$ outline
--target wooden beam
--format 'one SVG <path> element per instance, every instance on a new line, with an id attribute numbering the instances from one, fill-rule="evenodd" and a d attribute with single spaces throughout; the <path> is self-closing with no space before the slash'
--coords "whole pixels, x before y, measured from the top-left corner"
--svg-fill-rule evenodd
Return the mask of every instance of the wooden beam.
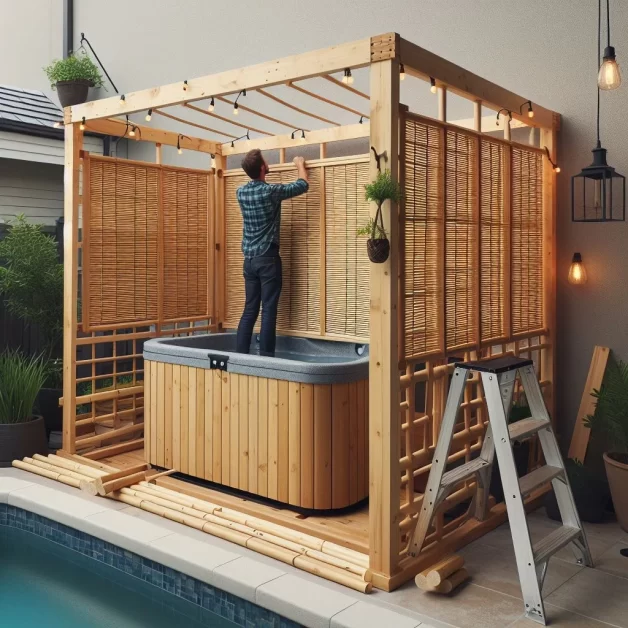
<path id="1" fill-rule="evenodd" d="M 269 136 L 273 135 L 272 133 L 253 127 L 249 125 L 248 126 L 234 120 L 206 110 L 186 102 L 183 106 L 185 107 L 203 114 L 223 121 L 243 129 L 245 129 Z"/>
<path id="2" fill-rule="evenodd" d="M 301 139 L 299 134 L 295 134 L 295 139 L 291 139 L 291 134 L 279 135 L 267 138 L 239 141 L 233 147 L 228 143 L 222 146 L 222 155 L 229 155 L 243 154 L 254 148 L 262 150 L 268 150 L 302 146 L 369 137 L 370 133 L 370 127 L 368 123 L 364 123 L 305 132 L 305 140 Z"/>
<path id="3" fill-rule="evenodd" d="M 402 38 L 400 42 L 400 60 L 404 65 L 406 73 L 419 77 L 427 81 L 432 77 L 440 84 L 446 85 L 449 90 L 468 99 L 473 100 L 481 99 L 486 107 L 497 110 L 504 108 L 512 112 L 513 118 L 526 122 L 528 126 L 548 128 L 553 128 L 554 112 L 533 102 L 534 118 L 528 118 L 526 109 L 523 114 L 519 114 L 520 106 L 529 99 L 520 96 L 457 65 Z"/>
<path id="4" fill-rule="evenodd" d="M 203 99 L 236 93 L 244 89 L 250 90 L 285 83 L 292 80 L 308 78 L 341 71 L 346 67 L 357 68 L 367 66 L 370 62 L 370 37 L 360 40 L 329 47 L 324 49 L 303 53 L 255 65 L 188 80 L 186 91 L 181 81 L 158 87 L 127 93 L 123 102 L 118 96 L 77 105 L 71 108 L 72 121 L 80 121 L 84 116 L 86 120 L 122 115 L 144 110 L 170 106 Z"/>
<path id="5" fill-rule="evenodd" d="M 257 92 L 270 99 L 286 107 L 296 111 L 302 114 L 319 120 L 332 125 L 336 126 L 340 126 L 340 123 L 338 123 L 313 113 L 307 111 L 293 105 L 260 88 Z"/>
<path id="6" fill-rule="evenodd" d="M 180 135 L 173 131 L 169 131 L 155 128 L 151 126 L 143 125 L 132 123 L 139 131 L 134 138 L 129 138 L 127 134 L 128 127 L 126 121 L 118 118 L 106 119 L 86 120 L 85 125 L 87 131 L 119 137 L 126 137 L 131 141 L 147 141 L 170 146 L 177 146 L 177 139 Z M 181 138 L 180 143 L 182 148 L 195 151 L 215 154 L 220 152 L 221 143 L 210 140 L 195 138 Z"/>
<path id="7" fill-rule="evenodd" d="M 363 117 L 367 119 L 370 117 L 368 115 L 361 112 L 345 105 L 341 103 L 331 100 L 312 92 L 290 82 L 286 85 L 291 88 L 326 103 L 354 114 L 354 115 Z"/>
<path id="8" fill-rule="evenodd" d="M 216 217 L 215 226 L 215 240 L 216 244 L 215 248 L 216 254 L 215 258 L 216 278 L 214 286 L 214 298 L 216 322 L 221 326 L 224 322 L 226 311 L 226 214 L 225 189 L 225 181 L 224 174 L 226 167 L 226 156 L 222 155 L 216 155 L 215 194 L 215 213 Z"/>
<path id="9" fill-rule="evenodd" d="M 260 112 L 247 107 L 239 102 L 238 105 L 241 110 L 251 114 L 268 120 L 286 127 L 291 129 L 298 128 L 298 125 L 289 123 Z M 215 99 L 233 106 L 234 101 L 223 97 L 217 97 Z M 305 128 L 302 130 L 308 131 L 309 129 Z"/>
<path id="10" fill-rule="evenodd" d="M 495 115 L 477 117 L 474 114 L 474 117 L 450 121 L 447 123 L 449 124 L 472 130 L 477 130 L 476 125 L 477 121 L 481 120 L 481 130 L 485 133 L 490 133 L 494 131 L 503 131 L 504 127 L 504 122 L 507 116 L 501 116 L 497 122 Z M 513 119 L 511 122 L 511 129 L 524 128 L 529 126 L 520 121 Z"/>
<path id="11" fill-rule="evenodd" d="M 609 357 L 610 351 L 608 347 L 595 346 L 587 378 L 585 384 L 581 401 L 575 423 L 569 450 L 568 455 L 569 458 L 574 458 L 584 463 L 590 435 L 590 429 L 585 426 L 583 421 L 588 416 L 593 414 L 595 410 L 595 399 L 591 396 L 594 389 L 599 390 L 601 386 Z"/>
<path id="12" fill-rule="evenodd" d="M 399 535 L 400 445 L 400 391 L 398 366 L 398 311 L 399 235 L 396 203 L 386 202 L 383 207 L 383 219 L 391 243 L 389 260 L 382 264 L 370 264 L 370 341 L 369 398 L 370 487 L 369 496 L 369 552 L 371 569 L 380 574 L 392 575 L 397 567 L 400 541 Z M 370 76 L 371 110 L 370 143 L 380 155 L 386 151 L 387 159 L 382 166 L 390 170 L 394 180 L 398 180 L 399 170 L 398 156 L 399 80 L 399 62 L 394 58 L 371 64 Z M 371 153 L 371 180 L 377 175 L 377 162 Z"/>
<path id="13" fill-rule="evenodd" d="M 63 372 L 63 391 L 66 402 L 63 406 L 63 449 L 72 454 L 76 452 L 76 434 L 75 430 L 76 414 L 76 341 L 78 322 L 78 254 L 79 208 L 80 154 L 82 145 L 83 135 L 79 128 L 79 123 L 65 125 L 64 218 L 64 263 Z"/>
<path id="14" fill-rule="evenodd" d="M 370 100 L 370 96 L 367 94 L 358 90 L 347 84 L 346 84 L 332 76 L 326 75 L 321 77 L 322 78 L 358 96 L 365 98 L 366 100 Z"/>
<path id="15" fill-rule="evenodd" d="M 231 138 L 236 138 L 237 136 L 224 131 L 217 130 L 194 122 L 181 118 L 172 114 L 157 110 L 152 114 L 168 118 L 178 122 L 204 130 Z M 180 137 L 181 133 L 177 135 Z"/>

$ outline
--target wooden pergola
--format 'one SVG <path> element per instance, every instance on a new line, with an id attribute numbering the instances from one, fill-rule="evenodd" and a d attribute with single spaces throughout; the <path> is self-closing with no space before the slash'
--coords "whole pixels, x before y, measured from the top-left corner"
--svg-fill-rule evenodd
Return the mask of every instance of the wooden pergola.
<path id="1" fill-rule="evenodd" d="M 487 521 L 470 521 L 466 514 L 447 523 L 444 513 L 471 496 L 474 486 L 469 482 L 447 500 L 429 544 L 415 560 L 403 548 L 414 525 L 421 500 L 420 480 L 427 476 L 447 391 L 450 359 L 511 353 L 534 357 L 550 410 L 553 406 L 555 319 L 555 161 L 559 116 L 544 107 L 476 75 L 392 33 L 388 33 L 311 52 L 78 105 L 65 110 L 65 180 L 64 451 L 96 460 L 142 447 L 143 382 L 140 341 L 153 336 L 218 330 L 227 323 L 237 287 L 230 288 L 232 262 L 228 238 L 235 228 L 227 216 L 229 182 L 241 176 L 241 171 L 226 170 L 226 158 L 256 148 L 281 151 L 277 176 L 291 168 L 284 160 L 287 148 L 320 145 L 319 158 L 306 164 L 318 172 L 321 191 L 319 320 L 306 329 L 289 318 L 282 332 L 341 340 L 368 340 L 370 347 L 369 404 L 369 560 L 376 587 L 392 590 L 438 558 L 505 521 L 505 504 L 495 504 Z M 168 318 L 159 304 L 156 317 L 123 317 L 118 320 L 95 320 L 79 299 L 102 299 L 85 279 L 94 245 L 83 238 L 89 215 L 90 157 L 82 151 L 83 130 L 156 144 L 155 163 L 115 160 L 155 170 L 157 177 L 166 177 L 160 147 L 169 146 L 207 154 L 207 172 L 201 188 L 207 195 L 204 271 L 207 288 L 202 308 Z M 353 329 L 340 333 L 331 329 L 325 288 L 329 280 L 324 224 L 331 207 L 324 192 L 336 168 L 369 163 L 370 180 L 378 173 L 375 153 L 386 156 L 383 164 L 406 188 L 404 207 L 386 202 L 383 216 L 391 244 L 391 255 L 384 264 L 372 264 L 358 256 L 356 263 L 369 277 L 367 335 Z M 484 427 L 482 391 L 478 381 L 470 381 L 458 447 L 451 459 L 471 456 L 481 442 Z M 437 86 L 438 120 L 416 115 L 400 102 L 400 73 Z M 259 120 L 254 127 L 208 110 L 209 100 L 231 107 L 244 89 L 273 101 L 278 111 L 271 116 L 238 103 L 242 110 Z M 279 97 L 268 89 L 279 85 L 361 118 L 357 123 L 342 125 Z M 328 144 L 365 138 L 373 148 L 368 155 L 327 158 Z M 363 111 L 315 91 L 307 81 L 322 76 L 333 90 L 370 103 Z M 466 192 L 449 191 L 449 151 L 464 158 Z M 169 118 L 181 125 L 181 133 L 127 121 L 126 115 L 149 112 L 154 116 Z M 469 101 L 469 119 L 458 124 L 447 119 L 447 94 L 455 94 Z M 266 129 L 268 123 L 294 130 L 289 118 L 296 110 L 325 127 L 274 134 Z M 370 93 L 361 92 L 333 75 L 362 68 L 370 69 Z M 503 140 L 482 132 L 482 107 L 502 113 Z M 464 224 L 471 246 L 450 265 L 448 255 L 454 250 L 447 234 Z M 131 384 L 118 385 L 117 348 L 122 341 L 132 344 L 124 357 L 132 362 Z M 417 155 L 435 155 L 433 199 L 418 180 L 426 171 Z M 538 129 L 538 145 L 524 145 L 511 141 L 511 125 Z M 467 337 L 450 339 L 453 312 L 468 312 Z M 422 233 L 433 233 L 434 265 L 416 244 L 419 225 Z M 494 264 L 497 277 L 483 283 L 489 245 L 502 256 Z M 98 367 L 112 363 L 112 385 L 98 392 Z M 447 268 L 472 268 L 464 283 L 449 283 Z M 205 126 L 167 110 L 178 106 L 208 119 Z M 241 127 L 242 134 L 212 128 L 226 121 Z M 499 191 L 500 203 L 491 206 L 484 185 Z M 490 224 L 502 235 L 490 243 L 483 227 Z M 96 348 L 111 342 L 114 354 L 100 357 Z M 208 137 L 191 137 L 185 130 L 195 126 Z M 88 394 L 76 392 L 82 380 L 92 383 Z M 496 304 L 490 314 L 495 333 L 484 326 L 493 300 Z M 157 235 L 157 260 L 163 253 L 163 236 Z M 77 358 L 77 348 L 92 347 L 90 355 Z M 417 314 L 421 308 L 434 307 L 434 316 Z M 77 416 L 77 409 L 88 404 L 91 414 Z M 534 216 L 534 228 L 520 216 Z M 519 245 L 521 232 L 526 236 L 527 248 Z M 98 404 L 110 404 L 99 416 Z M 261 137 L 243 139 L 251 131 Z"/>

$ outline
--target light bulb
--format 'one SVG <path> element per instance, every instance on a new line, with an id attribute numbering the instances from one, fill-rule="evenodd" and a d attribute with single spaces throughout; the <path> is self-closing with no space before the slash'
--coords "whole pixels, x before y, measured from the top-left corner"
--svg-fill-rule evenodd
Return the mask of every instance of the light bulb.
<path id="1" fill-rule="evenodd" d="M 531 108 L 528 112 L 528 116 L 529 118 L 533 118 L 534 116 L 534 112 Z"/>
<path id="2" fill-rule="evenodd" d="M 555 166 L 554 169 L 555 173 L 557 173 L 557 174 L 561 172 L 561 168 L 559 166 Z"/>
<path id="3" fill-rule="evenodd" d="M 574 253 L 571 264 L 569 269 L 568 278 L 569 283 L 576 285 L 580 285 L 585 284 L 587 280 L 587 276 L 586 271 L 583 264 L 581 254 L 579 253 Z"/>
<path id="4" fill-rule="evenodd" d="M 216 168 L 216 164 L 215 157 L 212 153 L 211 157 L 210 168 L 214 169 Z"/>
<path id="5" fill-rule="evenodd" d="M 401 81 L 405 80 L 406 75 L 405 72 L 405 68 L 403 64 L 401 64 L 400 67 L 400 79 Z"/>
<path id="6" fill-rule="evenodd" d="M 208 110 L 209 112 L 213 112 L 215 107 L 214 98 L 212 97 L 208 106 Z"/>
<path id="7" fill-rule="evenodd" d="M 177 150 L 177 151 L 180 156 L 183 152 L 183 151 L 179 146 Z"/>
<path id="8" fill-rule="evenodd" d="M 79 126 L 79 129 L 82 131 L 86 130 L 85 129 L 85 118 L 83 117 L 81 122 Z"/>
<path id="9" fill-rule="evenodd" d="M 306 140 L 305 133 L 303 130 L 302 133 L 301 138 L 300 138 L 302 142 L 305 142 Z"/>
<path id="10" fill-rule="evenodd" d="M 342 82 L 346 84 L 348 83 L 348 76 L 345 74 L 342 79 Z"/>
<path id="11" fill-rule="evenodd" d="M 131 137 L 135 137 L 136 133 L 135 134 L 135 129 L 133 126 L 129 132 L 129 136 Z"/>
<path id="12" fill-rule="evenodd" d="M 594 181 L 594 209 L 598 214 L 601 210 L 602 205 L 601 192 L 601 181 L 598 179 Z"/>
<path id="13" fill-rule="evenodd" d="M 354 77 L 350 74 L 348 77 L 348 81 L 347 81 L 349 85 L 353 84 L 354 82 Z"/>
<path id="14" fill-rule="evenodd" d="M 120 105 L 124 105 L 125 103 L 125 96 L 123 93 L 120 97 L 119 103 Z"/>
<path id="15" fill-rule="evenodd" d="M 238 115 L 238 105 L 236 102 L 234 105 L 233 111 L 233 115 Z"/>
<path id="16" fill-rule="evenodd" d="M 435 80 L 434 78 L 430 78 L 431 87 L 430 88 L 431 93 L 435 94 L 437 93 L 437 89 Z"/>
<path id="17" fill-rule="evenodd" d="M 186 80 L 184 80 L 183 85 L 183 90 L 186 91 L 187 91 L 188 87 L 188 81 Z"/>
<path id="18" fill-rule="evenodd" d="M 152 109 L 149 109 L 145 117 L 145 119 L 148 123 L 149 122 L 151 121 L 152 113 Z"/>
<path id="19" fill-rule="evenodd" d="M 603 61 L 598 74 L 598 87 L 603 90 L 610 90 L 617 89 L 621 83 L 621 75 L 619 67 L 616 60 L 614 48 L 609 46 L 605 49 L 604 54 Z"/>

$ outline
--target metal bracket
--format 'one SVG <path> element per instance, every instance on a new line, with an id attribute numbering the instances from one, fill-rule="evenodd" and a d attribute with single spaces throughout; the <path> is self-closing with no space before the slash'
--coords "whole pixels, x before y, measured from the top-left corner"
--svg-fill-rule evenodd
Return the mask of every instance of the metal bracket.
<path id="1" fill-rule="evenodd" d="M 228 363 L 229 358 L 223 355 L 216 355 L 208 354 L 210 362 L 210 370 L 217 370 L 226 371 Z"/>
<path id="2" fill-rule="evenodd" d="M 373 146 L 371 146 L 371 150 L 373 151 L 376 161 L 378 172 L 381 172 L 380 159 L 384 158 L 384 161 L 387 161 L 387 155 L 386 151 L 384 151 L 380 154 L 379 155 Z"/>

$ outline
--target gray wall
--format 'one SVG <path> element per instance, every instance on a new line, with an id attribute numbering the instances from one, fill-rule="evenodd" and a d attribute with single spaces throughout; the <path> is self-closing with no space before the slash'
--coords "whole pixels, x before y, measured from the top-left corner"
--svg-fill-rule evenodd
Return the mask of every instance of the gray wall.
<path id="1" fill-rule="evenodd" d="M 589 162 L 595 139 L 596 3 L 586 0 L 531 0 L 524 2 L 489 0 L 356 1 L 320 0 L 310 3 L 281 0 L 257 3 L 238 1 L 220 4 L 203 0 L 107 0 L 76 0 L 76 34 L 84 30 L 122 91 L 149 87 L 394 30 L 418 44 L 563 115 L 559 155 L 561 168 L 558 193 L 558 316 L 559 416 L 565 437 L 569 438 L 594 344 L 608 344 L 618 355 L 628 358 L 628 327 L 626 316 L 627 225 L 580 225 L 570 223 L 569 177 Z M 0 65 L 0 82 L 26 87 L 48 89 L 39 68 L 52 56 L 61 54 L 61 0 L 0 0 L 0 58 L 18 62 Z M 628 83 L 618 91 L 602 95 L 603 109 L 602 135 L 611 163 L 622 173 L 628 172 L 628 129 L 623 114 L 628 108 Z M 620 60 L 628 58 L 628 2 L 611 2 L 614 16 L 614 41 Z M 415 110 L 435 115 L 435 99 L 426 91 L 414 91 L 404 81 L 402 99 Z M 583 287 L 568 286 L 566 278 L 572 252 L 581 251 L 589 274 L 589 283 Z M 472 117 L 471 106 L 452 102 L 450 114 L 464 118 Z M 366 87 L 366 76 L 356 76 L 356 86 Z M 166 159 L 177 158 L 169 151 Z"/>

